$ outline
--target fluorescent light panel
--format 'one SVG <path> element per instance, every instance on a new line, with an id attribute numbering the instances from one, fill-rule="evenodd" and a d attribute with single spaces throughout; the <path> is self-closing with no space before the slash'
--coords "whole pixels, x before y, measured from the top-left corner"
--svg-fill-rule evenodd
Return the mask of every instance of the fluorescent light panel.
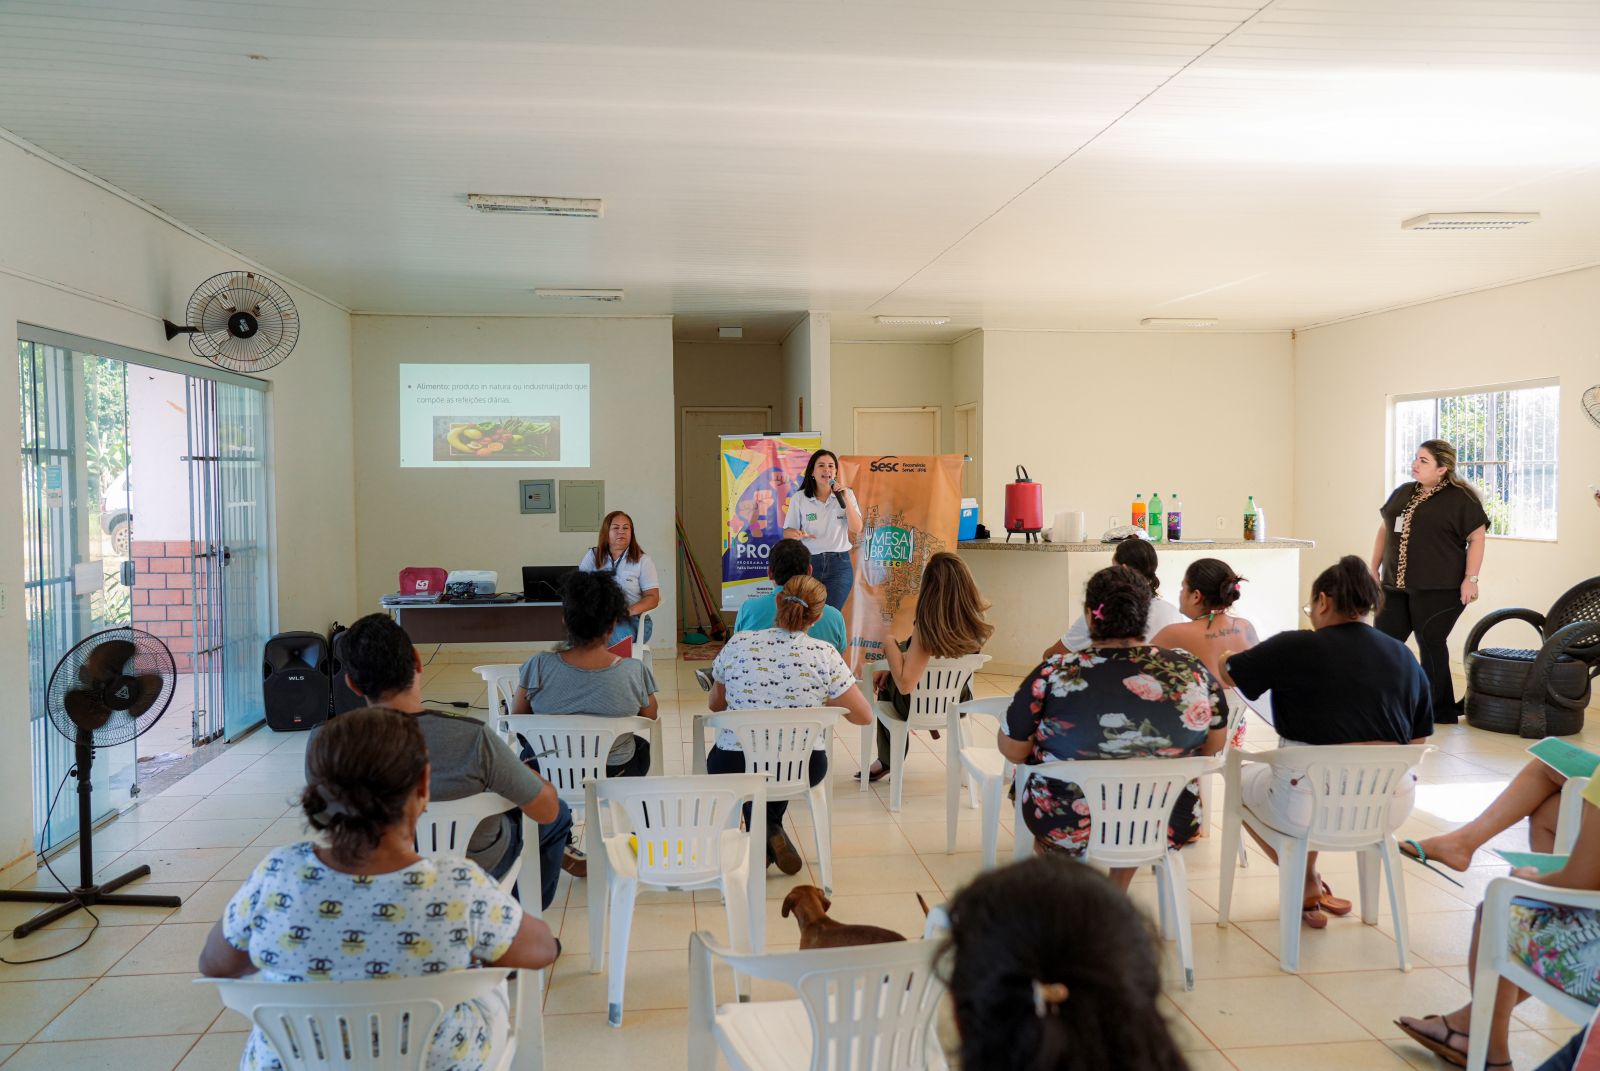
<path id="1" fill-rule="evenodd" d="M 1219 320 L 1215 318 L 1180 318 L 1151 317 L 1140 320 L 1141 326 L 1156 328 L 1208 328 L 1217 326 Z"/>
<path id="2" fill-rule="evenodd" d="M 1540 217 L 1540 213 L 1474 212 L 1458 212 L 1454 213 L 1425 213 L 1403 221 L 1401 225 L 1404 230 L 1513 230 L 1537 221 Z"/>
<path id="3" fill-rule="evenodd" d="M 930 326 L 946 325 L 951 319 L 947 316 L 911 316 L 879 315 L 874 318 L 877 324 L 887 326 L 911 326 L 915 325 Z"/>
<path id="4" fill-rule="evenodd" d="M 533 294 L 539 299 L 563 299 L 614 302 L 624 299 L 625 291 L 620 289 L 583 289 L 561 288 L 536 288 Z"/>
<path id="5" fill-rule="evenodd" d="M 742 339 L 744 333 L 742 326 L 719 326 L 718 331 L 718 337 L 721 339 Z"/>
<path id="6" fill-rule="evenodd" d="M 503 195 L 468 193 L 467 198 L 468 207 L 484 213 L 502 213 L 598 219 L 604 215 L 604 201 L 598 198 L 576 198 L 522 195 Z"/>

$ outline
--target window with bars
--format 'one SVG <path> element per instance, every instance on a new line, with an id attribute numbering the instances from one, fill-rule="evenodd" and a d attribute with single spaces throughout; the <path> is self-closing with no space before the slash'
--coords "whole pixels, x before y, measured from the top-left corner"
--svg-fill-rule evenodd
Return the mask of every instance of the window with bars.
<path id="1" fill-rule="evenodd" d="M 1458 452 L 1458 473 L 1482 494 L 1492 535 L 1536 539 L 1557 538 L 1557 461 L 1559 386 L 1554 381 L 1530 385 L 1460 394 L 1443 394 L 1397 400 L 1393 405 L 1391 487 L 1410 480 L 1410 464 L 1420 443 L 1437 438 L 1450 442 Z"/>

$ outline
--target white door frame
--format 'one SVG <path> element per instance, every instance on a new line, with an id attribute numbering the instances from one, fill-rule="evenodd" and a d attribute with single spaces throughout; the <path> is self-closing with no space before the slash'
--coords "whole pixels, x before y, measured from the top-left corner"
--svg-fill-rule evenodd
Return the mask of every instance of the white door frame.
<path id="1" fill-rule="evenodd" d="M 971 427 L 972 440 L 967 447 L 966 454 L 972 460 L 963 463 L 963 473 L 972 465 L 974 497 L 981 499 L 982 484 L 981 417 L 980 402 L 973 401 L 959 404 L 954 407 L 956 430 L 961 426 L 960 414 L 971 412 L 972 416 Z M 954 448 L 960 450 L 959 444 L 953 444 Z"/>
<path id="2" fill-rule="evenodd" d="M 932 413 L 934 418 L 933 434 L 934 438 L 934 454 L 938 455 L 942 438 L 942 406 L 936 405 L 924 406 L 864 406 L 854 407 L 852 411 L 852 443 L 859 444 L 860 434 L 859 426 L 861 414 L 890 413 Z M 854 451 L 860 453 L 858 444 Z"/>

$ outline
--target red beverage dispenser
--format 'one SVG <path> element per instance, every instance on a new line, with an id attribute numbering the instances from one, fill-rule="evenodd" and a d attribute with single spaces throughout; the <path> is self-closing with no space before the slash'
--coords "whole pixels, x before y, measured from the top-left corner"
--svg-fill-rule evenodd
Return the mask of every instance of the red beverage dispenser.
<path id="1" fill-rule="evenodd" d="M 1043 511 L 1042 484 L 1031 481 L 1024 466 L 1018 465 L 1016 469 L 1017 480 L 1005 486 L 1004 526 L 1008 534 L 1007 541 L 1014 532 L 1024 534 L 1028 542 L 1034 542 L 1043 527 Z"/>

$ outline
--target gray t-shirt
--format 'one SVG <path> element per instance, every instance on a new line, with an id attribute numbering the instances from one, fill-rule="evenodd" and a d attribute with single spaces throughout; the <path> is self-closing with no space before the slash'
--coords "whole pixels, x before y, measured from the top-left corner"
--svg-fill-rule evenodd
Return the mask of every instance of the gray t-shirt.
<path id="1" fill-rule="evenodd" d="M 584 669 L 570 665 L 556 652 L 541 652 L 524 663 L 519 674 L 519 686 L 526 690 L 532 712 L 541 715 L 569 714 L 608 717 L 636 717 L 657 689 L 653 676 L 643 661 L 632 659 L 620 659 L 604 669 Z M 635 735 L 623 732 L 615 741 L 607 757 L 607 765 L 618 766 L 632 760 L 635 750 Z"/>
<path id="2" fill-rule="evenodd" d="M 430 800 L 446 801 L 460 799 L 486 792 L 494 792 L 520 808 L 535 799 L 543 787 L 543 780 L 520 761 L 510 747 L 484 723 L 470 717 L 429 710 L 421 712 L 403 712 L 415 718 L 426 743 L 431 771 Z M 483 820 L 470 838 L 467 854 L 469 860 L 492 873 L 501 861 L 522 814 L 509 812 Z"/>

